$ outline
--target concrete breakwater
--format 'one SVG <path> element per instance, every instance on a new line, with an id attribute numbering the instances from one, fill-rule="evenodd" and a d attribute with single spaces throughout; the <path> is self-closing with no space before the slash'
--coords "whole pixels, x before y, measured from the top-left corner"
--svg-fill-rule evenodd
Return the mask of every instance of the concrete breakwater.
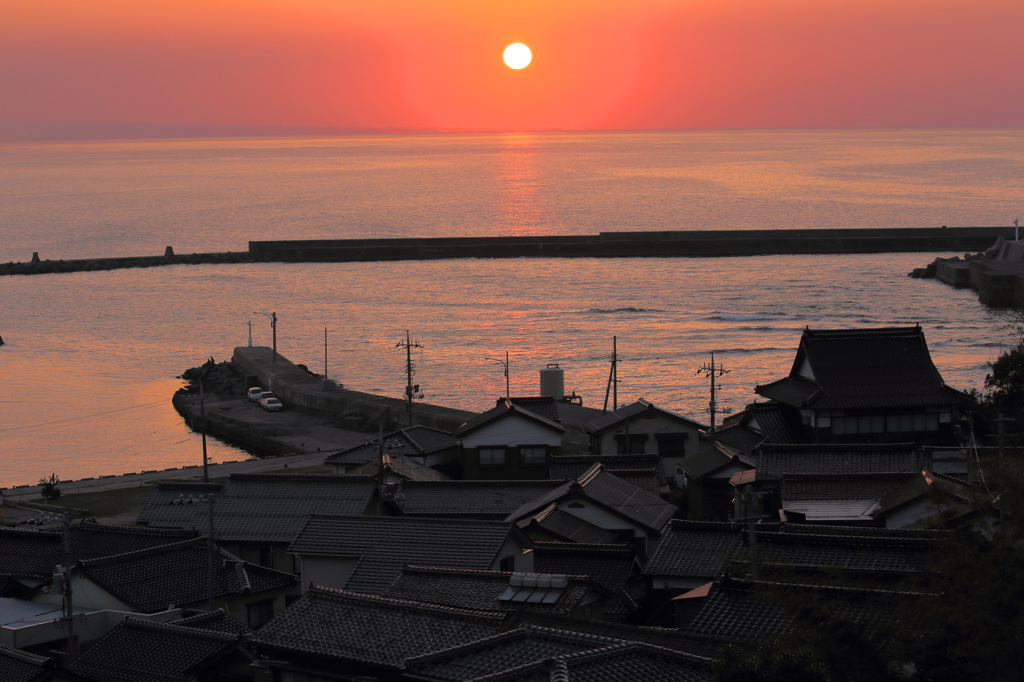
<path id="1" fill-rule="evenodd" d="M 977 292 L 982 303 L 991 307 L 1024 309 L 1024 242 L 1007 240 L 1000 238 L 989 248 L 983 252 L 974 254 L 965 254 L 963 260 L 959 257 L 935 259 L 932 264 L 913 273 L 925 277 L 934 277 L 947 284 L 960 288 L 971 288 Z"/>
<path id="2" fill-rule="evenodd" d="M 648 232 L 603 232 L 596 235 L 574 235 L 375 239 L 342 239 L 249 241 L 248 251 L 176 255 L 169 246 L 163 256 L 69 260 L 40 260 L 37 253 L 30 262 L 0 264 L 0 275 L 37 274 L 184 264 L 262 262 L 341 262 L 484 258 L 534 258 L 710 257 L 791 254 L 822 254 L 967 251 L 984 249 L 1000 237 L 1011 239 L 1014 227 L 940 227 L 923 228 L 666 231 Z"/>

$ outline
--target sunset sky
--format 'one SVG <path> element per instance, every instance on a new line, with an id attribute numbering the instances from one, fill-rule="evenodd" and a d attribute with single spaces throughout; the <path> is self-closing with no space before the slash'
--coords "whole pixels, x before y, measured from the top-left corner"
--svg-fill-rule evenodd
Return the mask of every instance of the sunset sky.
<path id="1" fill-rule="evenodd" d="M 75 122 L 474 130 L 1010 126 L 1024 125 L 1024 1 L 1011 0 L 432 0 L 35 0 L 4 3 L 0 32 L 0 122 Z M 503 65 L 501 52 L 512 41 L 529 45 L 534 62 L 518 72 Z"/>

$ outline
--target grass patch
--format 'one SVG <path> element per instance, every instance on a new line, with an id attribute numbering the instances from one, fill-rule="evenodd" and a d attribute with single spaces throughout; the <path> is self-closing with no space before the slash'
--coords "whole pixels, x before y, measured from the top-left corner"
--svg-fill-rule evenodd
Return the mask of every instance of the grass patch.
<path id="1" fill-rule="evenodd" d="M 66 507 L 72 509 L 87 510 L 90 514 L 101 518 L 112 517 L 135 510 L 140 510 L 149 498 L 154 488 L 149 485 L 88 493 L 64 494 L 55 500 L 36 499 L 32 502 L 44 503 L 57 507 Z"/>

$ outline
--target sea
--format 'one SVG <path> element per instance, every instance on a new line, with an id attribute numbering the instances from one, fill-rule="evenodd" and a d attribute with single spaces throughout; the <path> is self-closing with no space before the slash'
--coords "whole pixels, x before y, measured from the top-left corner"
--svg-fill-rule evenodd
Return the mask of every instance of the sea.
<path id="1" fill-rule="evenodd" d="M 974 292 L 906 275 L 945 253 L 891 253 L 863 255 L 789 255 L 733 258 L 479 259 L 416 262 L 194 265 L 0 278 L 0 488 L 31 484 L 54 472 L 64 481 L 201 464 L 201 442 L 170 405 L 183 371 L 209 360 L 228 361 L 236 345 L 271 345 L 270 314 L 277 314 L 277 347 L 284 356 L 355 390 L 400 397 L 406 384 L 404 340 L 413 341 L 412 360 L 424 402 L 483 412 L 506 393 L 505 358 L 511 395 L 538 395 L 540 370 L 557 365 L 565 374 L 565 388 L 589 406 L 610 408 L 642 398 L 708 425 L 711 355 L 718 371 L 716 421 L 758 399 L 755 388 L 789 373 L 802 330 L 921 325 L 945 383 L 961 390 L 982 389 L 990 363 L 1014 340 L 1006 313 L 982 306 Z M 815 130 L 373 135 L 298 138 L 236 138 L 0 143 L 0 262 L 118 256 L 247 250 L 249 240 L 330 238 L 596 234 L 603 231 L 980 226 L 1010 225 L 1024 210 L 1024 130 Z M 213 440 L 207 449 L 213 462 L 243 459 L 248 454 Z M 619 358 L 615 391 L 608 384 L 614 346 Z"/>

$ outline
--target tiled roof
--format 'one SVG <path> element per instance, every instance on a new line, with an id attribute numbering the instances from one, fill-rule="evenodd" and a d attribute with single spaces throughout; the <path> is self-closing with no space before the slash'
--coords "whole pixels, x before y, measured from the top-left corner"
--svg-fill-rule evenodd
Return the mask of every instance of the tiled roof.
<path id="1" fill-rule="evenodd" d="M 512 524 L 498 521 L 423 518 L 312 516 L 290 547 L 288 552 L 308 556 L 361 557 L 358 565 L 349 577 L 344 589 L 369 594 L 382 594 L 406 564 L 473 569 L 490 569 L 513 528 Z"/>
<path id="2" fill-rule="evenodd" d="M 195 506 L 205 504 L 209 494 L 221 494 L 225 484 L 219 483 L 176 482 L 157 482 L 152 493 L 140 512 L 137 522 L 153 528 L 164 528 L 187 529 L 193 527 L 193 517 L 195 513 Z"/>
<path id="3" fill-rule="evenodd" d="M 569 402 L 555 400 L 552 396 L 543 397 L 514 397 L 510 399 L 514 404 L 519 405 L 551 421 L 559 423 L 566 427 L 577 428 L 601 415 L 603 411 Z"/>
<path id="4" fill-rule="evenodd" d="M 405 480 L 426 481 L 437 481 L 448 480 L 449 476 L 404 455 L 389 455 L 385 454 L 379 462 L 375 459 L 355 468 L 346 470 L 348 475 L 356 475 L 373 476 L 383 472 L 390 478 L 398 477 Z"/>
<path id="5" fill-rule="evenodd" d="M 735 580 L 727 577 L 715 583 L 707 597 L 703 598 L 697 613 L 683 630 L 681 634 L 711 638 L 723 642 L 747 643 L 788 635 L 795 631 L 797 624 L 794 618 L 795 605 L 812 604 L 826 611 L 830 616 L 843 619 L 874 632 L 880 627 L 892 624 L 894 617 L 894 602 L 898 594 L 891 591 L 797 585 L 784 585 Z"/>
<path id="6" fill-rule="evenodd" d="M 494 571 L 406 566 L 382 595 L 391 598 L 480 611 L 515 611 L 521 608 L 542 610 L 557 613 L 571 612 L 580 606 L 581 601 L 593 589 L 589 577 L 560 575 L 555 579 L 549 574 L 528 574 Z M 508 594 L 515 575 L 522 584 L 524 576 L 542 579 L 535 590 L 521 589 L 512 594 Z"/>
<path id="7" fill-rule="evenodd" d="M 129 617 L 82 654 L 71 666 L 72 671 L 89 679 L 117 680 L 127 682 L 198 682 L 204 678 L 204 667 L 235 651 L 240 651 L 239 637 L 235 635 L 163 623 L 154 623 Z"/>
<path id="8" fill-rule="evenodd" d="M 776 402 L 750 404 L 747 409 L 749 419 L 756 422 L 757 430 L 764 434 L 767 443 L 797 443 L 806 442 L 807 435 L 801 423 L 799 414 L 788 405 Z"/>
<path id="9" fill-rule="evenodd" d="M 914 477 L 920 476 L 920 472 L 915 473 L 823 474 L 784 474 L 781 486 L 781 498 L 783 502 L 792 501 L 825 500 L 869 500 L 878 501 L 888 493 L 902 486 Z"/>
<path id="10" fill-rule="evenodd" d="M 617 530 L 607 530 L 590 523 L 583 519 L 559 509 L 555 503 L 551 503 L 548 507 L 536 513 L 517 522 L 517 525 L 525 531 L 531 531 L 539 529 L 542 533 L 550 536 L 557 541 L 596 544 L 612 544 L 622 542 L 624 533 Z"/>
<path id="11" fill-rule="evenodd" d="M 550 682 L 557 679 L 558 671 L 562 672 L 564 680 L 575 682 L 619 682 L 623 680 L 643 680 L 647 682 L 706 682 L 711 679 L 710 667 L 707 660 L 679 652 L 639 643 L 619 643 L 602 648 L 560 655 L 503 672 L 474 678 L 471 682 Z"/>
<path id="12" fill-rule="evenodd" d="M 756 530 L 756 548 L 758 565 L 765 570 L 771 569 L 777 575 L 787 575 L 815 573 L 853 581 L 867 576 L 888 581 L 894 579 L 928 574 L 931 569 L 930 552 L 935 549 L 936 541 L 941 535 L 917 535 L 885 529 L 863 529 L 862 534 L 856 534 L 859 529 L 842 529 L 826 526 L 801 527 L 801 524 L 787 524 L 778 529 Z M 749 566 L 749 548 L 744 544 L 736 553 L 734 570 L 746 574 Z"/>
<path id="13" fill-rule="evenodd" d="M 384 435 L 384 453 L 393 456 L 403 455 L 413 457 L 419 457 L 457 447 L 457 441 L 453 434 L 424 426 L 415 425 Z M 381 447 L 377 438 L 364 443 L 330 455 L 325 460 L 325 464 L 343 464 L 356 465 L 378 460 Z"/>
<path id="14" fill-rule="evenodd" d="M 755 391 L 770 400 L 796 407 L 801 407 L 812 403 L 821 395 L 821 388 L 817 384 L 798 377 L 785 377 L 767 384 L 755 386 Z"/>
<path id="15" fill-rule="evenodd" d="M 762 481 L 780 481 L 785 474 L 853 474 L 876 473 L 910 473 L 922 471 L 926 464 L 923 453 L 911 444 L 830 444 L 762 445 L 759 449 L 757 465 L 757 480 Z"/>
<path id="16" fill-rule="evenodd" d="M 49 578 L 55 566 L 64 562 L 64 548 L 63 533 L 59 531 L 41 531 L 1 528 L 0 533 L 0 576 Z M 93 520 L 74 523 L 70 527 L 70 543 L 72 556 L 76 559 L 85 559 L 112 555 L 166 544 L 196 535 L 191 532 L 100 525 Z"/>
<path id="17" fill-rule="evenodd" d="M 284 474 L 234 474 L 214 500 L 214 525 L 218 540 L 233 542 L 290 543 L 311 514 L 355 515 L 364 513 L 377 486 L 372 477 Z M 205 535 L 208 531 L 208 505 L 205 499 L 194 503 L 174 504 L 179 499 L 171 489 L 171 494 L 166 494 L 161 483 L 149 500 L 140 517 L 140 524 L 155 518 L 160 525 L 171 524 L 184 528 L 195 528 Z"/>
<path id="18" fill-rule="evenodd" d="M 560 486 L 544 497 L 539 498 L 517 510 L 507 518 L 511 521 L 516 521 L 545 508 L 553 502 L 576 495 L 580 495 L 628 519 L 650 531 L 657 532 L 661 530 L 677 510 L 675 506 L 606 471 L 602 465 L 598 462 L 576 479 Z"/>
<path id="19" fill-rule="evenodd" d="M 636 609 L 636 605 L 626 592 L 630 579 L 639 572 L 635 548 L 630 545 L 587 545 L 575 543 L 537 543 L 534 548 L 534 570 L 543 573 L 591 576 L 597 584 L 619 597 L 608 601 L 604 611 L 605 617 L 620 618 Z"/>
<path id="20" fill-rule="evenodd" d="M 470 419 L 459 427 L 456 431 L 456 436 L 462 437 L 508 415 L 513 414 L 559 433 L 564 433 L 567 429 L 556 422 L 535 413 L 524 407 L 520 406 L 508 399 L 500 399 L 495 407 Z"/>
<path id="21" fill-rule="evenodd" d="M 688 426 L 702 431 L 705 426 L 687 418 L 657 407 L 648 401 L 641 398 L 635 402 L 621 407 L 614 411 L 607 413 L 584 424 L 584 429 L 594 435 L 598 435 L 605 431 L 616 428 L 624 423 L 648 414 L 654 414 L 678 422 L 684 423 Z"/>
<path id="22" fill-rule="evenodd" d="M 504 616 L 500 615 L 426 605 L 312 586 L 304 596 L 252 636 L 260 648 L 273 648 L 273 657 L 312 655 L 401 669 L 408 658 L 442 650 L 495 635 L 501 630 Z"/>
<path id="23" fill-rule="evenodd" d="M 616 644 L 620 641 L 609 638 L 529 625 L 523 625 L 516 629 L 449 649 L 412 658 L 406 661 L 407 668 L 418 676 L 454 682 L 468 680 L 576 652 L 596 649 Z"/>
<path id="24" fill-rule="evenodd" d="M 0 644 L 0 680 L 7 682 L 31 682 L 37 679 L 47 670 L 55 668 L 55 662 L 48 657 L 36 655 L 19 649 Z"/>
<path id="25" fill-rule="evenodd" d="M 550 458 L 548 463 L 550 479 L 575 479 L 585 472 L 596 462 L 602 463 L 607 470 L 637 485 L 654 494 L 658 494 L 661 486 L 668 485 L 662 470 L 661 457 L 656 454 L 619 454 L 614 455 L 598 455 L 566 456 Z M 644 485 L 631 477 L 640 477 L 638 472 L 646 472 Z M 653 488 L 650 479 L 653 472 Z"/>
<path id="26" fill-rule="evenodd" d="M 209 554 L 207 543 L 202 537 L 160 547 L 80 562 L 78 570 L 106 591 L 139 612 L 150 613 L 165 610 L 172 604 L 177 606 L 200 603 L 208 598 Z M 283 588 L 295 582 L 294 575 L 242 562 L 226 552 L 220 551 L 216 573 L 216 597 L 221 598 L 231 595 L 252 594 Z"/>
<path id="27" fill-rule="evenodd" d="M 698 479 L 730 467 L 737 466 L 744 468 L 754 466 L 748 462 L 748 458 L 740 459 L 727 448 L 717 442 L 713 447 L 707 448 L 682 460 L 680 466 L 691 478 Z"/>
<path id="28" fill-rule="evenodd" d="M 742 545 L 741 530 L 732 524 L 721 522 L 705 522 L 682 520 L 673 520 L 666 529 L 660 542 L 648 561 L 644 571 L 644 575 L 695 579 L 713 579 L 721 576 L 727 564 Z"/>
<path id="29" fill-rule="evenodd" d="M 402 483 L 396 503 L 407 516 L 462 516 L 466 517 L 503 519 L 530 501 L 547 494 L 560 485 L 560 481 L 502 481 L 461 480 L 440 482 L 406 481 Z"/>
<path id="30" fill-rule="evenodd" d="M 945 386 L 931 359 L 922 328 L 918 327 L 833 330 L 804 330 L 789 378 L 754 390 L 761 394 L 796 406 L 806 404 L 818 409 L 839 409 L 916 407 L 926 405 L 955 405 L 962 402 L 963 395 Z M 821 389 L 817 394 L 805 397 L 800 402 L 770 394 L 783 390 L 783 382 L 803 382 L 798 373 L 806 362 L 813 374 L 813 384 Z"/>

